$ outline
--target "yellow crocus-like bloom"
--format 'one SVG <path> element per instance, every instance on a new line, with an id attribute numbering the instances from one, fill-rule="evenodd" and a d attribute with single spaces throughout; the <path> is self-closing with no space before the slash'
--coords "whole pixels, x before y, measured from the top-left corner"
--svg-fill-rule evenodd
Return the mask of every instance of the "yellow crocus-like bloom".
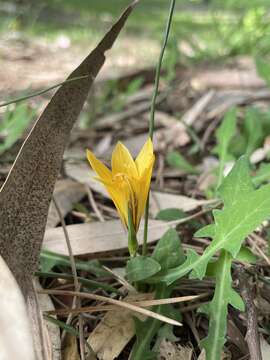
<path id="1" fill-rule="evenodd" d="M 144 212 L 151 182 L 151 178 L 155 157 L 153 151 L 153 145 L 151 139 L 149 138 L 144 145 L 141 150 L 135 161 L 133 159 L 128 149 L 120 142 L 118 142 L 112 154 L 111 163 L 111 171 L 100 161 L 97 159 L 91 151 L 87 150 L 87 157 L 92 168 L 98 175 L 97 180 L 102 182 L 114 203 L 118 211 L 120 217 L 124 225 L 128 228 L 128 216 L 129 210 L 132 216 L 133 225 L 136 232 L 138 231 L 139 225 Z"/>

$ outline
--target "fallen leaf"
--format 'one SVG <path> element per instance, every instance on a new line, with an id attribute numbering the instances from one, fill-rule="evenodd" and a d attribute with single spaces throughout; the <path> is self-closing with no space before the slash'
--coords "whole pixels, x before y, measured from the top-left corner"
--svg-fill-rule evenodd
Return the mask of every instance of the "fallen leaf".
<path id="1" fill-rule="evenodd" d="M 60 209 L 62 215 L 64 218 L 72 208 L 75 203 L 80 201 L 85 194 L 86 194 L 86 190 L 84 186 L 80 183 L 67 179 L 58 180 L 55 186 L 53 195 Z M 50 204 L 49 210 L 46 227 L 48 228 L 56 226 L 60 221 L 58 213 L 52 201 Z"/>
<path id="2" fill-rule="evenodd" d="M 103 195 L 105 198 L 109 198 L 109 196 L 106 191 L 103 185 L 99 182 L 95 180 L 95 176 L 96 176 L 95 172 L 90 169 L 89 165 L 85 162 L 80 162 L 78 163 L 66 163 L 65 166 L 65 172 L 70 178 L 88 186 L 94 191 Z"/>
<path id="3" fill-rule="evenodd" d="M 119 220 L 111 220 L 104 222 L 95 222 L 82 224 L 68 225 L 66 228 L 68 232 L 72 248 L 73 255 L 82 255 L 100 253 L 114 250 L 118 250 L 127 248 L 127 234 Z M 63 229 L 61 227 L 46 229 L 43 244 L 43 248 L 64 255 L 68 255 Z M 171 227 L 166 222 L 155 220 L 149 220 L 149 232 L 148 239 L 149 243 L 156 241 L 162 236 L 164 232 Z M 141 245 L 143 242 L 143 229 L 144 223 L 143 221 L 138 232 L 138 241 Z"/>
<path id="4" fill-rule="evenodd" d="M 20 359 L 35 360 L 35 355 L 33 349 L 33 341 L 31 333 L 30 323 L 27 315 L 27 311 L 23 295 L 17 283 L 8 267 L 2 257 L 0 255 L 0 287 L 1 291 L 0 304 L 0 325 L 1 329 L 0 344 L 1 351 L 0 354 L 0 359 L 3 360 Z"/>
<path id="5" fill-rule="evenodd" d="M 145 317 L 141 315 L 122 308 L 113 310 L 107 313 L 102 319 L 90 335 L 87 341 L 97 355 L 98 359 L 103 360 L 113 360 L 119 356 L 124 348 L 129 342 L 135 334 L 135 330 L 133 317 L 135 316 L 141 320 L 145 320 Z M 149 299 L 153 299 L 153 294 L 141 294 L 131 294 L 126 297 L 125 300 L 130 302 Z"/>
<path id="6" fill-rule="evenodd" d="M 261 334 L 260 339 L 260 344 L 262 355 L 262 359 L 265 360 L 266 360 L 270 359 L 270 347 L 269 343 L 265 340 L 263 336 Z"/>
<path id="7" fill-rule="evenodd" d="M 172 342 L 166 340 L 162 340 L 160 344 L 158 360 L 190 360 L 192 359 L 193 349 L 191 348 L 182 346 Z"/>
<path id="8" fill-rule="evenodd" d="M 124 25 L 136 2 L 130 5 L 97 46 L 90 54 L 68 78 L 85 77 L 77 80 L 66 82 L 57 91 L 34 126 L 24 143 L 6 180 L 0 191 L 0 252 L 19 284 L 25 297 L 32 323 L 35 350 L 37 359 L 46 359 L 45 343 L 43 338 L 40 313 L 32 282 L 32 276 L 38 265 L 40 251 L 46 224 L 47 215 L 51 197 L 66 145 L 72 128 L 82 108 L 94 80 L 105 61 L 105 52 L 110 49 Z"/>
<path id="9" fill-rule="evenodd" d="M 168 193 L 164 193 L 155 191 L 152 191 L 150 195 L 152 199 L 150 202 L 150 210 L 151 214 L 155 217 L 158 213 L 161 210 L 169 208 L 175 208 L 180 209 L 186 212 L 193 210 L 201 206 L 206 205 L 210 205 L 217 200 L 200 200 L 192 198 L 187 197 L 182 195 L 177 195 Z"/>
<path id="10" fill-rule="evenodd" d="M 255 65 L 252 70 L 227 69 L 211 69 L 207 70 L 205 69 L 201 72 L 197 74 L 191 79 L 191 83 L 194 88 L 201 90 L 207 88 L 231 88 L 256 88 L 265 87 L 265 81 L 263 80 L 257 75 Z"/>
<path id="11" fill-rule="evenodd" d="M 44 321 L 44 325 L 47 337 L 49 344 L 48 348 L 49 352 L 48 354 L 48 358 L 54 360 L 60 360 L 61 358 L 61 348 L 60 331 L 59 327 L 52 323 L 48 321 Z M 56 310 L 49 295 L 45 294 L 38 293 L 38 302 L 40 306 L 42 313 L 46 311 Z M 35 289 L 39 290 L 43 288 L 42 287 L 36 279 L 35 284 Z"/>
<path id="12" fill-rule="evenodd" d="M 77 340 L 76 336 L 73 335 L 69 333 L 67 333 L 65 337 L 65 340 L 63 345 L 62 356 L 62 360 L 81 360 L 78 349 Z"/>

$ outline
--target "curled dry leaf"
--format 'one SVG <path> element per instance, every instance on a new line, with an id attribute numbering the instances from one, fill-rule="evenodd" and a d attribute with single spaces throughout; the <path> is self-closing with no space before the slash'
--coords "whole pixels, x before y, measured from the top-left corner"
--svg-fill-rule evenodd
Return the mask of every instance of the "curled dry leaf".
<path id="1" fill-rule="evenodd" d="M 97 46 L 90 54 L 67 79 L 80 78 L 76 80 L 67 82 L 60 87 L 53 97 L 36 123 L 23 145 L 9 174 L 0 192 L 0 252 L 19 283 L 26 300 L 31 318 L 37 359 L 46 359 L 45 344 L 43 338 L 41 320 L 39 309 L 32 283 L 32 276 L 38 265 L 39 255 L 46 224 L 46 220 L 51 197 L 58 172 L 61 164 L 63 153 L 69 137 L 70 132 L 82 108 L 94 80 L 105 61 L 105 52 L 111 48 L 135 4 L 134 1 L 126 10 Z"/>

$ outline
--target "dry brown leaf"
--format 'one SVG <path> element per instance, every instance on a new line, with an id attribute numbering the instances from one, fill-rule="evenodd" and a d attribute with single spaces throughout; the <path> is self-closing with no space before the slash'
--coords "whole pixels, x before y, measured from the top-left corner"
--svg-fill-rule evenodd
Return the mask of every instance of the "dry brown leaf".
<path id="1" fill-rule="evenodd" d="M 230 360 L 231 358 L 229 354 L 226 354 L 223 352 L 222 351 L 221 358 L 220 360 Z M 204 349 L 203 349 L 198 358 L 198 360 L 206 360 L 206 354 Z"/>
<path id="2" fill-rule="evenodd" d="M 192 359 L 193 349 L 188 347 L 184 347 L 171 342 L 166 340 L 162 340 L 160 344 L 159 351 L 158 360 L 190 360 Z"/>
<path id="3" fill-rule="evenodd" d="M 97 355 L 98 359 L 103 360 L 112 360 L 118 357 L 124 348 L 135 334 L 134 322 L 133 317 L 135 316 L 142 320 L 146 318 L 140 314 L 135 313 L 125 309 L 116 308 L 113 312 L 108 312 L 103 318 L 90 335 L 87 341 Z M 124 299 L 129 302 L 134 301 L 138 301 L 153 298 L 153 294 L 144 294 L 130 294 Z"/>
<path id="4" fill-rule="evenodd" d="M 0 343 L 0 360 L 22 359 L 35 360 L 35 357 L 33 349 L 33 341 L 31 333 L 30 323 L 27 315 L 27 311 L 23 296 L 20 289 L 11 272 L 2 257 L 0 255 L 0 287 L 1 291 L 0 302 L 0 326 L 1 330 Z"/>
<path id="5" fill-rule="evenodd" d="M 191 83 L 194 88 L 201 90 L 207 88 L 231 88 L 229 89 L 238 88 L 259 88 L 265 86 L 265 81 L 258 76 L 256 72 L 255 65 L 251 70 L 228 69 L 205 69 L 196 75 L 191 79 Z"/>
<path id="6" fill-rule="evenodd" d="M 53 195 L 60 209 L 62 216 L 65 217 L 67 213 L 71 210 L 74 204 L 82 199 L 82 197 L 86 194 L 86 190 L 84 186 L 80 183 L 68 179 L 58 180 L 55 186 Z M 55 227 L 60 221 L 59 217 L 53 202 L 51 202 L 48 215 L 46 227 L 47 228 Z"/>
<path id="7" fill-rule="evenodd" d="M 135 4 L 134 1 L 126 10 L 115 24 L 98 45 L 74 72 L 67 79 L 84 76 L 85 78 L 65 83 L 58 90 L 36 123 L 23 145 L 9 174 L 0 192 L 0 252 L 19 284 L 25 297 L 32 323 L 36 355 L 36 359 L 46 359 L 45 344 L 43 338 L 40 312 L 32 284 L 32 276 L 38 265 L 40 251 L 46 224 L 46 220 L 50 201 L 56 179 L 61 163 L 64 150 L 68 140 L 71 129 L 81 110 L 93 82 L 105 60 L 105 52 L 111 48 Z"/>
<path id="8" fill-rule="evenodd" d="M 85 162 L 80 162 L 78 163 L 66 163 L 65 166 L 65 171 L 68 176 L 72 179 L 77 180 L 77 181 L 90 187 L 92 190 L 101 194 L 106 198 L 110 198 L 104 187 L 101 183 L 95 180 L 95 176 L 96 176 L 95 172 L 90 169 L 89 165 Z"/>
<path id="9" fill-rule="evenodd" d="M 62 356 L 62 360 L 80 360 L 80 357 L 78 349 L 77 340 L 76 336 L 67 333 L 65 337 L 65 340 L 63 345 Z"/>
<path id="10" fill-rule="evenodd" d="M 161 210 L 169 208 L 177 208 L 182 210 L 186 212 L 193 210 L 201 206 L 211 204 L 217 200 L 199 200 L 181 195 L 178 195 L 153 191 L 152 190 L 151 194 L 152 201 L 150 201 L 150 211 L 152 216 L 156 216 L 157 213 Z"/>
<path id="11" fill-rule="evenodd" d="M 44 331 L 47 336 L 46 337 L 48 344 L 49 342 L 48 349 L 48 358 L 54 360 L 60 360 L 61 358 L 61 347 L 60 332 L 60 328 L 54 324 L 48 321 L 44 321 L 45 330 Z M 49 295 L 45 294 L 38 293 L 38 303 L 43 314 L 46 311 L 51 311 L 55 310 L 55 308 Z M 39 282 L 35 279 L 35 283 L 34 281 L 36 291 L 37 290 L 41 290 L 42 288 Z"/>
<path id="12" fill-rule="evenodd" d="M 263 336 L 261 334 L 260 339 L 260 346 L 262 354 L 262 359 L 265 360 L 269 360 L 270 358 L 270 347 L 269 343 L 265 340 Z"/>
<path id="13" fill-rule="evenodd" d="M 68 232 L 74 256 L 75 255 L 81 255 L 99 253 L 115 250 L 123 249 L 127 247 L 127 234 L 119 220 L 112 220 L 105 222 L 97 222 L 72 225 L 68 225 L 66 228 Z M 44 237 L 43 248 L 61 254 L 68 255 L 63 231 L 61 227 L 57 228 L 47 229 Z M 166 222 L 155 220 L 149 220 L 149 234 L 148 239 L 149 243 L 158 240 L 170 226 Z M 143 221 L 138 232 L 138 242 L 142 245 L 143 239 Z"/>

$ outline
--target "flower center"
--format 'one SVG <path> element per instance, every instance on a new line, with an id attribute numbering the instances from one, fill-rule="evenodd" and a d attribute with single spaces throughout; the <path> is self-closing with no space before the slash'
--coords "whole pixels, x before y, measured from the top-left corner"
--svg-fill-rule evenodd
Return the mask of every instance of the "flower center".
<path id="1" fill-rule="evenodd" d="M 112 177 L 113 182 L 117 182 L 120 187 L 127 188 L 128 190 L 129 196 L 128 205 L 131 209 L 133 214 L 134 221 L 136 218 L 136 211 L 137 203 L 136 194 L 132 185 L 131 179 L 130 178 L 127 174 L 121 173 L 117 173 Z"/>

